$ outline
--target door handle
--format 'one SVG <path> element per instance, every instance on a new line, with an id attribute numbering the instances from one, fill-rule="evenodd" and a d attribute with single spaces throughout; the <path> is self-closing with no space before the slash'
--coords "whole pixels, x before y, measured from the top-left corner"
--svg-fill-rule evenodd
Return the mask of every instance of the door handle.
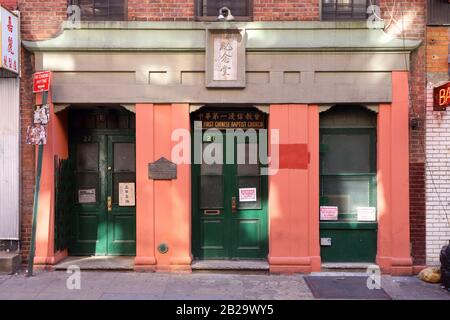
<path id="1" fill-rule="evenodd" d="M 108 212 L 111 212 L 112 210 L 112 198 L 113 197 L 109 196 L 107 198 L 107 208 Z"/>
<path id="2" fill-rule="evenodd" d="M 232 213 L 236 213 L 237 211 L 237 203 L 236 198 L 234 195 L 231 199 L 231 209 Z"/>

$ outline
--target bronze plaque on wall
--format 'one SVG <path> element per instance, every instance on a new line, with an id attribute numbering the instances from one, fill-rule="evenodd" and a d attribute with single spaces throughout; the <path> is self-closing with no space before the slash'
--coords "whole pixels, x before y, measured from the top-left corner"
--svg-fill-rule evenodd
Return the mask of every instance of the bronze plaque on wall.
<path id="1" fill-rule="evenodd" d="M 177 178 L 177 165 L 166 159 L 166 158 L 163 157 L 152 163 L 149 164 L 149 179 L 158 180 L 172 180 Z"/>

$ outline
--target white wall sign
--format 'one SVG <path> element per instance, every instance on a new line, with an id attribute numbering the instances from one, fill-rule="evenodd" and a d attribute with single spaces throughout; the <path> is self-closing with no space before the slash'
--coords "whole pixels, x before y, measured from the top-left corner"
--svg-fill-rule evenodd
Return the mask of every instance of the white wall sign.
<path id="1" fill-rule="evenodd" d="M 338 220 L 338 207 L 336 206 L 320 206 L 320 220 L 332 220 L 330 221 Z"/>
<path id="2" fill-rule="evenodd" d="M 135 206 L 135 183 L 119 183 L 119 206 Z"/>
<path id="3" fill-rule="evenodd" d="M 20 59 L 19 58 L 20 54 L 19 41 L 19 21 L 18 17 L 6 9 L 0 6 L 1 16 L 1 56 L 0 67 L 15 73 L 18 74 L 20 69 L 19 64 Z"/>
<path id="4" fill-rule="evenodd" d="M 357 220 L 360 221 L 376 221 L 376 208 L 374 207 L 357 207 Z"/>
<path id="5" fill-rule="evenodd" d="M 95 203 L 96 201 L 96 190 L 94 189 L 79 189 L 78 192 L 78 202 L 81 203 Z"/>
<path id="6" fill-rule="evenodd" d="M 257 192 L 256 188 L 239 188 L 239 201 L 242 202 L 256 202 L 257 200 Z"/>

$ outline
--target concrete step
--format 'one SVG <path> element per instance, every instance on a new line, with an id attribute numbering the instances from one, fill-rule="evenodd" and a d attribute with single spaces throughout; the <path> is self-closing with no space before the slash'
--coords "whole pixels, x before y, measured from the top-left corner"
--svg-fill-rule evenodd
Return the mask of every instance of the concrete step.
<path id="1" fill-rule="evenodd" d="M 349 273 L 363 273 L 365 274 L 370 266 L 376 266 L 376 264 L 372 263 L 323 263 L 322 266 L 321 271 L 324 272 L 331 272 L 331 273 L 335 272 L 340 273 L 344 272 Z"/>
<path id="2" fill-rule="evenodd" d="M 255 260 L 194 260 L 191 266 L 193 272 L 202 272 L 239 273 L 262 273 L 264 274 L 269 272 L 269 265 L 267 261 Z"/>
<path id="3" fill-rule="evenodd" d="M 111 271 L 132 271 L 134 268 L 134 257 L 130 256 L 72 256 L 68 257 L 56 265 L 54 266 L 54 270 L 61 270 L 66 271 L 69 267 L 74 266 L 78 267 L 82 270 Z"/>
<path id="4" fill-rule="evenodd" d="M 21 266 L 21 258 L 19 254 L 19 253 L 4 252 L 0 252 L 0 273 L 3 273 L 12 274 L 19 270 Z"/>

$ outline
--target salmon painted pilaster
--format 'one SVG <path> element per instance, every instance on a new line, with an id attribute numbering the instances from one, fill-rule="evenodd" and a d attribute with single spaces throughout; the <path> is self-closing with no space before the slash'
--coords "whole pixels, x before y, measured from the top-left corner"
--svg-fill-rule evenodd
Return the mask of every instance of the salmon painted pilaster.
<path id="1" fill-rule="evenodd" d="M 273 139 L 271 141 L 270 152 L 272 163 L 276 154 L 274 148 L 279 148 L 279 171 L 269 176 L 269 254 L 268 259 L 271 272 L 281 272 L 286 273 L 319 271 L 321 265 L 319 241 L 319 217 L 318 213 L 319 199 L 319 126 L 318 107 L 313 105 L 270 105 L 269 136 L 274 134 L 273 129 L 279 132 L 279 146 L 275 145 Z"/>

